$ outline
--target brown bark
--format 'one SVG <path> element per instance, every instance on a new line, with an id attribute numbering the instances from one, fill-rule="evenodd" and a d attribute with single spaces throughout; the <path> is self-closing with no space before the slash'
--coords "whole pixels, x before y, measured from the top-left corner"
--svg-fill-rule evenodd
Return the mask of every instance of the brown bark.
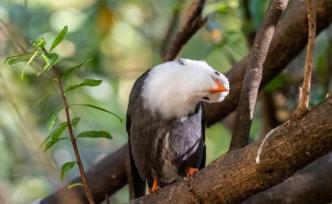
<path id="1" fill-rule="evenodd" d="M 200 172 L 192 180 L 185 179 L 172 185 L 166 187 L 157 193 L 148 195 L 132 202 L 135 203 L 168 203 L 170 202 L 179 204 L 198 203 L 216 203 L 220 204 L 227 203 L 238 203 L 257 193 L 281 182 L 292 174 L 298 169 L 310 163 L 317 158 L 332 150 L 332 97 L 329 97 L 326 101 L 316 107 L 301 118 L 295 121 L 287 122 L 280 126 L 270 137 L 266 142 L 262 152 L 261 160 L 258 165 L 255 161 L 259 145 L 262 141 L 262 139 L 246 146 L 243 148 L 231 151 L 210 164 Z"/>
<path id="2" fill-rule="evenodd" d="M 287 64 L 305 47 L 307 38 L 302 34 L 307 32 L 307 26 L 305 6 L 302 1 L 295 1 L 292 6 L 288 8 L 285 14 L 279 22 L 266 59 L 264 65 L 263 78 L 261 88 L 280 72 L 284 69 Z M 102 195 L 111 194 L 119 189 L 127 183 L 125 164 L 127 145 L 123 145 L 116 153 L 111 154 L 104 159 L 93 166 L 87 173 L 88 180 L 91 187 L 94 198 L 97 203 L 104 199 Z M 238 102 L 240 88 L 248 58 L 247 57 L 237 64 L 227 73 L 227 77 L 230 79 L 231 87 L 230 93 L 222 103 L 206 105 L 206 113 L 208 126 L 219 121 L 234 110 Z M 319 32 L 328 26 L 332 20 L 332 1 L 328 0 L 321 0 L 316 1 L 317 23 L 317 32 Z M 43 199 L 42 203 L 53 204 L 60 203 L 56 199 L 60 192 L 65 194 L 73 191 L 65 187 Z M 77 192 L 82 193 L 80 189 L 76 189 Z M 116 177 L 112 178 L 113 173 Z"/>
<path id="3" fill-rule="evenodd" d="M 268 10 L 262 26 L 255 37 L 253 49 L 249 57 L 249 61 L 247 66 L 246 71 L 241 90 L 239 101 L 237 108 L 237 112 L 236 121 L 233 131 L 230 147 L 230 150 L 243 147 L 249 143 L 249 137 L 250 129 L 254 113 L 259 89 L 262 77 L 263 68 L 263 64 L 266 58 L 268 50 L 270 46 L 271 41 L 275 32 L 275 29 L 281 15 L 286 8 L 288 4 L 288 0 L 273 0 Z"/>
<path id="4" fill-rule="evenodd" d="M 332 199 L 332 162 L 331 160 L 332 156 L 332 152 L 331 152 L 317 159 L 316 160 L 297 172 L 292 176 L 287 179 L 281 183 L 265 191 L 259 193 L 242 202 L 241 204 L 284 204 L 289 203 L 310 204 L 329 203 Z"/>

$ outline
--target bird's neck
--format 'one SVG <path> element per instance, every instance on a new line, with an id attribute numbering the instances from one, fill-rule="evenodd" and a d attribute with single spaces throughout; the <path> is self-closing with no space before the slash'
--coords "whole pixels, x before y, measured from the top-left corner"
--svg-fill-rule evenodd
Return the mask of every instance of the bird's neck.
<path id="1" fill-rule="evenodd" d="M 161 117 L 165 119 L 178 118 L 186 117 L 187 116 L 195 111 L 195 109 L 200 102 L 200 101 L 196 100 L 192 98 L 188 98 L 187 96 L 175 95 L 174 94 L 167 96 L 168 95 L 160 96 L 158 99 L 154 98 L 154 100 L 145 100 L 145 102 L 144 106 L 153 113 L 159 114 Z"/>

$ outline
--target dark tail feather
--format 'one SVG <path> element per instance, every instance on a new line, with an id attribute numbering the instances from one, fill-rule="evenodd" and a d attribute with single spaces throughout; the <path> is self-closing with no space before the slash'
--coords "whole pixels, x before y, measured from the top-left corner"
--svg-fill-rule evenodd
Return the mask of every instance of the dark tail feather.
<path id="1" fill-rule="evenodd" d="M 132 200 L 140 197 L 145 195 L 146 191 L 146 185 L 145 181 L 141 178 L 133 160 L 130 147 L 130 143 L 129 146 L 129 167 L 130 171 L 128 174 L 128 179 L 130 195 L 130 200 Z"/>

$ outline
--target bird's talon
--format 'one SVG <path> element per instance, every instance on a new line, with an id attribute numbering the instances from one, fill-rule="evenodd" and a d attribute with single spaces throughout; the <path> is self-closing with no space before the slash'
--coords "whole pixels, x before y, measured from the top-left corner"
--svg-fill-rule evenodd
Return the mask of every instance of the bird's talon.
<path id="1" fill-rule="evenodd" d="M 148 189 L 149 194 L 150 193 L 154 193 L 159 191 L 158 180 L 157 178 L 154 178 L 152 187 Z"/>
<path id="2" fill-rule="evenodd" d="M 192 177 L 196 175 L 199 171 L 197 168 L 188 167 L 187 169 L 186 167 L 186 171 L 187 177 Z"/>
<path id="3" fill-rule="evenodd" d="M 148 192 L 151 193 L 155 193 L 159 191 L 159 187 L 158 186 L 154 186 L 151 188 L 149 188 Z"/>

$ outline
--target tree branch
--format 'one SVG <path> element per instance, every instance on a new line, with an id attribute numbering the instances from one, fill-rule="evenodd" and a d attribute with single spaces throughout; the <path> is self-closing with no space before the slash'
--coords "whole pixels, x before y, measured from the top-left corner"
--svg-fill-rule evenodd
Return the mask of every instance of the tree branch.
<path id="1" fill-rule="evenodd" d="M 313 0 L 306 0 L 307 11 L 308 21 L 308 25 L 309 29 L 308 34 L 308 44 L 307 48 L 305 64 L 304 71 L 304 75 L 302 87 L 299 90 L 299 103 L 295 111 L 294 112 L 294 116 L 297 117 L 305 113 L 308 109 L 309 100 L 312 74 L 313 58 L 314 46 L 315 42 L 316 26 L 316 13 Z"/>
<path id="2" fill-rule="evenodd" d="M 273 39 L 266 59 L 264 65 L 263 78 L 261 83 L 261 87 L 268 83 L 275 76 L 284 69 L 287 64 L 305 47 L 307 38 L 303 35 L 307 30 L 306 10 L 302 1 L 295 1 L 288 9 L 280 21 Z M 110 195 L 119 189 L 127 183 L 127 179 L 125 169 L 126 163 L 125 159 L 127 154 L 128 149 L 127 145 L 123 145 L 116 153 L 112 153 L 103 160 L 94 165 L 87 173 L 90 187 L 97 203 L 103 201 L 105 193 Z M 230 79 L 231 87 L 230 93 L 222 103 L 212 104 L 205 104 L 206 115 L 208 125 L 212 125 L 226 116 L 234 110 L 238 102 L 239 94 L 248 58 L 246 56 L 242 61 L 236 64 L 226 76 Z M 328 26 L 332 20 L 332 1 L 328 0 L 316 0 L 317 22 L 317 32 L 319 32 Z M 58 204 L 57 197 L 63 195 L 59 193 L 68 194 L 74 192 L 78 192 L 80 196 L 82 192 L 80 189 L 70 190 L 64 187 L 41 201 L 46 204 Z M 117 176 L 112 179 L 112 172 Z"/>
<path id="3" fill-rule="evenodd" d="M 244 79 L 237 110 L 236 122 L 233 131 L 230 147 L 231 151 L 233 149 L 240 148 L 248 144 L 249 140 L 249 136 L 251 124 L 253 117 L 254 113 L 259 89 L 262 77 L 263 69 L 263 64 L 266 58 L 268 50 L 274 34 L 276 26 L 281 15 L 287 6 L 289 0 L 273 0 L 268 10 L 262 26 L 255 37 L 253 50 L 249 58 L 249 62 L 247 68 Z"/>
<path id="4" fill-rule="evenodd" d="M 178 8 L 174 8 L 173 11 L 172 17 L 170 21 L 164 37 L 161 43 L 160 50 L 160 54 L 162 58 L 165 56 L 167 49 L 165 48 L 167 48 L 174 31 L 177 26 L 179 18 L 180 10 L 180 9 L 182 6 L 183 1 L 182 1 L 178 4 L 182 4 L 176 7 Z"/>
<path id="5" fill-rule="evenodd" d="M 242 204 L 267 204 L 265 203 L 273 204 L 296 203 L 306 204 L 319 203 L 329 203 L 332 199 L 332 164 L 331 160 L 332 156 L 332 152 L 331 152 L 317 159 L 304 168 L 300 170 L 290 177 L 281 183 L 265 191 L 258 193 L 241 203 Z"/>
<path id="6" fill-rule="evenodd" d="M 188 16 L 185 21 L 183 25 L 177 33 L 173 41 L 170 45 L 165 53 L 163 60 L 165 61 L 169 61 L 174 59 L 178 54 L 182 48 L 193 35 L 195 33 L 205 24 L 207 19 L 206 18 L 202 18 L 202 11 L 204 7 L 205 1 L 206 0 L 194 0 L 191 6 L 190 7 Z"/>
<path id="7" fill-rule="evenodd" d="M 79 169 L 80 175 L 80 177 L 83 184 L 83 188 L 88 202 L 90 204 L 95 204 L 91 191 L 89 187 L 83 164 L 81 160 L 81 158 L 77 144 L 76 138 L 74 134 L 73 127 L 71 123 L 71 118 L 69 110 L 69 106 L 66 95 L 65 97 L 65 93 L 63 83 L 61 76 L 58 75 L 55 67 L 53 68 L 54 72 L 57 78 L 58 86 L 61 93 L 61 97 L 64 105 L 66 118 L 68 131 L 76 160 Z"/>
<path id="8" fill-rule="evenodd" d="M 332 97 L 329 97 L 326 101 L 316 107 L 303 117 L 298 120 L 284 123 L 274 132 L 266 143 L 263 150 L 263 156 L 259 165 L 255 161 L 259 145 L 263 141 L 260 140 L 240 149 L 234 150 L 224 155 L 203 169 L 192 179 L 184 179 L 174 184 L 164 188 L 156 194 L 151 194 L 135 200 L 133 203 L 168 203 L 171 201 L 178 204 L 191 203 L 217 203 L 221 204 L 238 203 L 251 196 L 257 193 L 281 182 L 288 177 L 298 169 L 308 164 L 317 158 L 332 150 Z"/>

